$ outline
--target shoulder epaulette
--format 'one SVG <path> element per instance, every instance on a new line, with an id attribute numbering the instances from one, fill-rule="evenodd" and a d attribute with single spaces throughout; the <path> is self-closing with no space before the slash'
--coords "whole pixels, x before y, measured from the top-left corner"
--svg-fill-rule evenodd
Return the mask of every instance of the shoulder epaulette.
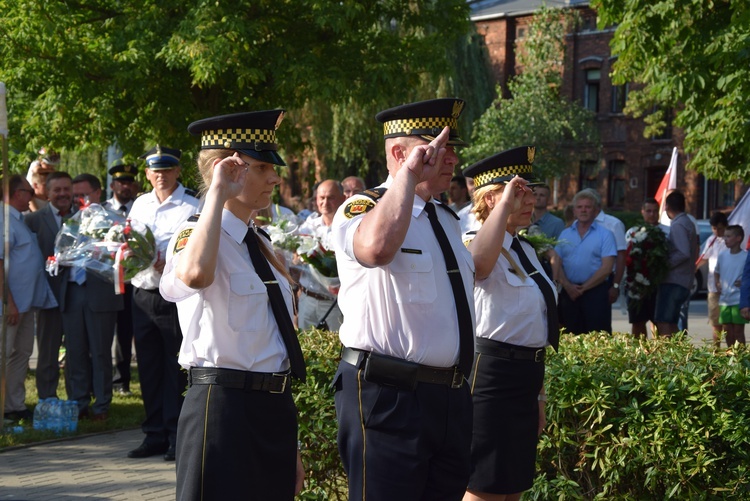
<path id="1" fill-rule="evenodd" d="M 344 210 L 344 216 L 349 219 L 351 219 L 367 212 L 374 208 L 379 199 L 384 195 L 387 190 L 386 188 L 371 188 L 357 194 L 366 197 L 366 199 L 360 198 L 352 201 L 347 204 Z"/>
<path id="2" fill-rule="evenodd" d="M 460 217 L 449 207 L 445 204 L 441 203 L 437 203 L 438 206 L 443 208 L 457 220 L 460 220 Z"/>
<path id="3" fill-rule="evenodd" d="M 199 220 L 200 213 L 196 213 L 189 217 L 187 221 L 190 222 L 195 222 Z"/>
<path id="4" fill-rule="evenodd" d="M 197 192 L 191 189 L 187 188 L 185 188 L 185 194 L 186 194 L 195 198 L 197 198 Z"/>
<path id="5" fill-rule="evenodd" d="M 257 227 L 257 233 L 261 235 L 266 238 L 269 242 L 271 242 L 271 238 L 269 234 L 263 229 L 259 227 Z"/>
<path id="6" fill-rule="evenodd" d="M 477 232 L 476 230 L 472 230 L 467 232 L 466 231 L 465 235 L 474 236 L 478 233 Z"/>

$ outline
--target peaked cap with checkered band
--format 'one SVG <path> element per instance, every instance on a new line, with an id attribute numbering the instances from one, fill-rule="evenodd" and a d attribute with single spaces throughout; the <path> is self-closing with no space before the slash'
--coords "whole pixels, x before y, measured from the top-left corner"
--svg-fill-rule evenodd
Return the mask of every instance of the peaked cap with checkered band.
<path id="1" fill-rule="evenodd" d="M 285 166 L 285 162 L 277 152 L 276 130 L 283 119 L 284 109 L 240 113 L 218 116 L 199 120 L 190 124 L 187 129 L 192 135 L 201 136 L 201 149 L 228 149 L 240 152 L 258 160 L 276 165 Z"/>
<path id="2" fill-rule="evenodd" d="M 157 144 L 157 145 L 139 157 L 146 160 L 147 168 L 153 171 L 156 170 L 165 170 L 180 166 L 181 150 L 162 146 Z"/>
<path id="3" fill-rule="evenodd" d="M 517 175 L 527 180 L 531 186 L 543 184 L 534 176 L 532 166 L 535 155 L 535 146 L 523 146 L 503 151 L 480 161 L 463 170 L 462 174 L 466 177 L 474 178 L 475 189 L 491 184 L 504 184 L 509 182 L 513 177 Z"/>
<path id="4" fill-rule="evenodd" d="M 455 98 L 442 98 L 401 105 L 381 112 L 376 115 L 376 119 L 384 125 L 384 137 L 387 138 L 416 135 L 428 141 L 432 141 L 446 126 L 450 127 L 450 132 L 448 144 L 456 146 L 468 146 L 466 142 L 459 137 L 458 126 L 458 119 L 464 107 L 465 101 Z"/>

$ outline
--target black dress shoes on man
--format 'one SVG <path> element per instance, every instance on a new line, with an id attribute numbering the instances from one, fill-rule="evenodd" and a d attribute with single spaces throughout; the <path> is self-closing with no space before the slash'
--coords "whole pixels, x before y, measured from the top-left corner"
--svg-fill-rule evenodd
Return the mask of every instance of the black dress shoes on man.
<path id="1" fill-rule="evenodd" d="M 144 441 L 139 447 L 128 452 L 127 456 L 130 458 L 145 458 L 161 454 L 165 454 L 170 448 L 167 443 L 155 444 Z M 172 456 L 174 459 L 174 451 Z"/>
<path id="2" fill-rule="evenodd" d="M 176 448 L 174 444 L 170 444 L 166 452 L 163 457 L 165 461 L 175 461 L 176 455 Z"/>

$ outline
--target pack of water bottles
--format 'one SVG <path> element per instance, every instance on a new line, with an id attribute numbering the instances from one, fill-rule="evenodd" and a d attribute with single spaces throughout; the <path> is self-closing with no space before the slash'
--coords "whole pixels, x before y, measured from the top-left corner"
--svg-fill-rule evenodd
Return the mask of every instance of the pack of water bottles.
<path id="1" fill-rule="evenodd" d="M 77 431 L 78 417 L 79 412 L 77 402 L 73 400 L 60 400 L 56 398 L 49 398 L 45 399 L 41 399 L 37 404 L 34 411 L 33 426 L 34 430 L 50 430 L 57 433 L 72 432 Z"/>

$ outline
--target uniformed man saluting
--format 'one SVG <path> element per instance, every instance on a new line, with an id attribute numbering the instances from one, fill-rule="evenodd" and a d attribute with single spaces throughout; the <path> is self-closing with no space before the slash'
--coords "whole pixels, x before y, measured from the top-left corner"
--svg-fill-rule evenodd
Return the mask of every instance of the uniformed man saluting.
<path id="1" fill-rule="evenodd" d="M 437 99 L 395 107 L 377 114 L 377 120 L 384 124 L 386 153 L 389 176 L 383 185 L 350 198 L 336 213 L 332 229 L 341 285 L 339 299 L 344 318 L 339 335 L 345 349 L 334 382 L 339 435 L 339 450 L 348 476 L 350 500 L 437 500 L 462 499 L 468 479 L 472 418 L 471 398 L 463 377 L 469 372 L 473 353 L 474 311 L 472 258 L 462 243 L 457 216 L 433 198 L 448 188 L 458 159 L 453 147 L 466 145 L 458 136 L 457 121 L 465 102 L 458 99 Z"/>

